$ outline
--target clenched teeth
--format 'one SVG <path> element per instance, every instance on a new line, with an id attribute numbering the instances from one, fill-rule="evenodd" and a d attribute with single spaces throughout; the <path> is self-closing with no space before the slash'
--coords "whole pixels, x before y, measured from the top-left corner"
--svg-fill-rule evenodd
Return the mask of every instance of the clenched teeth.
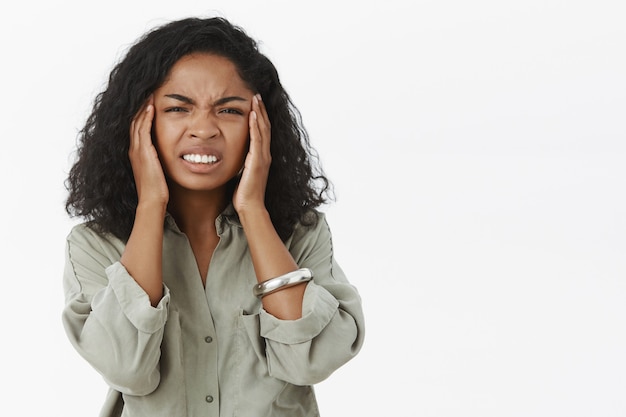
<path id="1" fill-rule="evenodd" d="M 214 155 L 210 155 L 190 154 L 185 154 L 187 155 L 183 155 L 183 159 L 189 162 L 195 163 L 210 164 L 217 162 L 218 158 Z"/>

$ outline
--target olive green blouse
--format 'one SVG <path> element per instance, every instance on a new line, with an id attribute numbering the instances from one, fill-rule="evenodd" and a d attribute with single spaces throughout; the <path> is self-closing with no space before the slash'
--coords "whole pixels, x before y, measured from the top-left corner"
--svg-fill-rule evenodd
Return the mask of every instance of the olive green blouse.
<path id="1" fill-rule="evenodd" d="M 63 322 L 68 336 L 75 349 L 103 376 L 110 389 L 100 416 L 182 416 L 287 416 L 291 417 L 319 415 L 313 387 L 357 354 L 363 343 L 364 325 L 361 301 L 357 290 L 349 284 L 334 258 L 330 231 L 323 214 L 317 213 L 318 223 L 311 227 L 298 225 L 286 245 L 299 267 L 310 268 L 314 274 L 305 291 L 302 318 L 292 321 L 280 320 L 266 312 L 251 290 L 257 282 L 244 232 L 231 205 L 216 221 L 220 241 L 213 254 L 204 288 L 189 242 L 170 216 L 166 217 L 163 250 L 164 296 L 156 307 L 152 307 L 147 296 L 119 261 L 124 249 L 124 243 L 111 235 L 98 233 L 84 224 L 75 226 L 67 238 L 66 264 L 64 282 L 66 304 L 63 313 Z"/>

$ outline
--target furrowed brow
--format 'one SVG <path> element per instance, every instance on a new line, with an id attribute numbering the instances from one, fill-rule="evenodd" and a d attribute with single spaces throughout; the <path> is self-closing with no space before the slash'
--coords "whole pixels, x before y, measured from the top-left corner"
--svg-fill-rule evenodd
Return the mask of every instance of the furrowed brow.
<path id="1" fill-rule="evenodd" d="M 166 94 L 165 97 L 171 98 L 182 102 L 188 104 L 192 105 L 194 104 L 194 100 L 188 97 L 178 94 Z"/>
<path id="2" fill-rule="evenodd" d="M 227 97 L 221 98 L 214 102 L 214 106 L 218 106 L 226 104 L 233 101 L 245 102 L 250 101 L 238 96 L 231 96 Z"/>

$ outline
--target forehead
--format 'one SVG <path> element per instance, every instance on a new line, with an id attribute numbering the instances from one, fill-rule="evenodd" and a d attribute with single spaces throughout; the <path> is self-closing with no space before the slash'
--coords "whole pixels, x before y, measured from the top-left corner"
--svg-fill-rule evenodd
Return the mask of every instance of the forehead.
<path id="1" fill-rule="evenodd" d="M 194 53 L 183 57 L 173 65 L 165 81 L 159 90 L 167 90 L 163 93 L 172 92 L 191 94 L 198 96 L 208 95 L 212 97 L 235 92 L 242 94 L 246 92 L 251 94 L 252 92 L 241 78 L 234 63 L 228 59 L 218 55 L 206 53 Z"/>

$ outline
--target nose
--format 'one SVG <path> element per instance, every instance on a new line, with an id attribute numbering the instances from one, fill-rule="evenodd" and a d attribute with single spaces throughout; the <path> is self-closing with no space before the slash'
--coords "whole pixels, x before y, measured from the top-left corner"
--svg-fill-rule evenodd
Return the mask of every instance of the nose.
<path id="1" fill-rule="evenodd" d="M 219 135 L 220 131 L 217 121 L 214 115 L 210 112 L 198 112 L 191 118 L 191 123 L 189 128 L 191 136 L 200 139 L 209 139 L 215 137 Z"/>

